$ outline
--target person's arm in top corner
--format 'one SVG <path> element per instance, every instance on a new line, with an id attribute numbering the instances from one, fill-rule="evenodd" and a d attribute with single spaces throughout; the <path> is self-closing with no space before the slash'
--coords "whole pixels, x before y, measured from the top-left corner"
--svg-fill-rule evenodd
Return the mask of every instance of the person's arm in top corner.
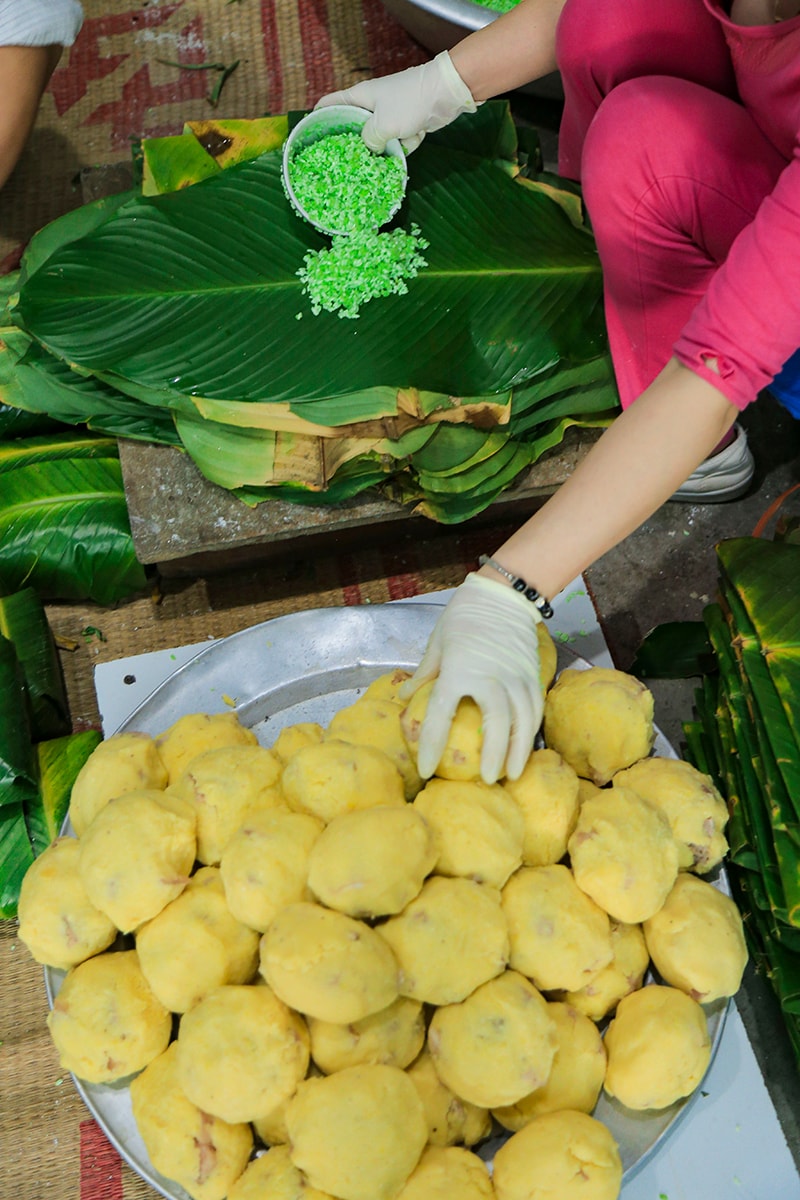
<path id="1" fill-rule="evenodd" d="M 0 188 L 4 185 L 15 165 L 29 137 L 35 121 L 42 95 L 65 46 L 72 44 L 81 26 L 83 14 L 81 5 L 75 0 L 0 0 Z"/>

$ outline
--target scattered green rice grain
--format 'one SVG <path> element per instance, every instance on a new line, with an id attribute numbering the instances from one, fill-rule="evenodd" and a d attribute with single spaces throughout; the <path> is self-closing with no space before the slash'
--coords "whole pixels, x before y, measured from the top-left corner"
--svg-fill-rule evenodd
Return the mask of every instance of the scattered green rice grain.
<path id="1" fill-rule="evenodd" d="M 297 273 L 303 284 L 303 292 L 310 298 L 312 311 L 316 315 L 323 311 L 336 312 L 343 318 L 357 318 L 361 307 L 371 299 L 407 292 L 407 280 L 413 279 L 427 263 L 421 252 L 429 246 L 417 226 L 413 224 L 410 233 L 400 229 L 382 233 L 371 231 L 333 237 L 331 247 L 305 254 L 304 265 Z"/>
<path id="2" fill-rule="evenodd" d="M 484 7 L 498 13 L 504 13 L 516 7 L 520 0 L 477 0 L 481 7 Z"/>
<path id="3" fill-rule="evenodd" d="M 352 233 L 376 229 L 389 220 L 402 201 L 405 185 L 405 175 L 402 162 L 392 156 L 375 154 L 369 150 L 357 131 L 330 134 L 298 150 L 292 157 L 289 170 L 292 188 L 299 203 L 311 220 L 336 233 Z"/>

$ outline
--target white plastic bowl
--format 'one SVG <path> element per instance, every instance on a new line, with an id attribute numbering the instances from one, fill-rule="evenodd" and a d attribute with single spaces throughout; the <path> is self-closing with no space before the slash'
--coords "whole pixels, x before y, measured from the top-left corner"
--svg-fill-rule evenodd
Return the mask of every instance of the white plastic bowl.
<path id="1" fill-rule="evenodd" d="M 290 133 L 284 145 L 283 158 L 283 181 L 287 196 L 298 215 L 322 232 L 329 235 L 347 235 L 347 231 L 339 231 L 328 227 L 313 219 L 305 210 L 295 194 L 291 181 L 291 162 L 294 155 L 300 150 L 322 138 L 345 129 L 361 128 L 372 114 L 369 110 L 354 106 L 334 105 L 314 110 L 301 119 Z M 403 193 L 384 223 L 388 223 L 400 208 L 404 197 L 407 180 L 407 169 L 406 156 L 398 139 L 392 139 L 387 143 L 385 153 L 401 162 L 403 170 Z"/>

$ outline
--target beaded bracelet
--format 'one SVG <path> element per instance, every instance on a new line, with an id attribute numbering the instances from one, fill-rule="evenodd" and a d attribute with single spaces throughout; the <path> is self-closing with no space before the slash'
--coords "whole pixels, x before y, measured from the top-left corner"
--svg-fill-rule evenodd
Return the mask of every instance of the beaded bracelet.
<path id="1" fill-rule="evenodd" d="M 522 577 L 516 576 L 489 556 L 482 553 L 478 559 L 479 566 L 489 566 L 505 578 L 510 581 L 512 588 L 534 604 L 544 618 L 549 618 L 553 616 L 553 610 L 550 602 L 533 587 L 528 584 Z"/>

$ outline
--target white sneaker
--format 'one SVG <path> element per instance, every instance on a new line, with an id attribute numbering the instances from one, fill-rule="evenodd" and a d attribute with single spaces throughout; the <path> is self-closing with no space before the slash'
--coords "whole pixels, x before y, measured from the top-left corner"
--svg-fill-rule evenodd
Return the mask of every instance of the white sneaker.
<path id="1" fill-rule="evenodd" d="M 734 439 L 720 452 L 706 459 L 673 494 L 671 500 L 699 503 L 712 503 L 736 499 L 746 492 L 753 478 L 755 465 L 744 430 L 737 422 L 734 426 Z"/>

